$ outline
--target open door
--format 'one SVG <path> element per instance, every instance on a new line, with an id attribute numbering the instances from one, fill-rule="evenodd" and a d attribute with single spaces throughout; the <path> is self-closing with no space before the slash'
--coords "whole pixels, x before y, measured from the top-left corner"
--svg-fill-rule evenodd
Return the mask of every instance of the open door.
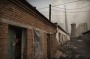
<path id="1" fill-rule="evenodd" d="M 21 46 L 22 38 L 22 30 L 20 29 L 16 29 L 16 38 L 14 43 L 13 44 L 14 48 L 15 46 L 15 59 L 21 59 L 21 48 L 22 44 Z"/>
<path id="2" fill-rule="evenodd" d="M 13 46 L 13 42 L 14 43 L 16 38 L 16 34 L 13 28 L 9 28 L 8 35 L 8 52 L 7 56 L 8 54 L 8 59 L 15 59 L 15 46 Z"/>
<path id="3" fill-rule="evenodd" d="M 21 53 L 21 59 L 27 59 L 27 31 L 28 30 L 24 29 L 22 31 L 22 53 L 21 51 L 22 55 Z"/>
<path id="4" fill-rule="evenodd" d="M 47 34 L 47 58 L 50 59 L 51 59 L 51 43 L 50 34 Z"/>
<path id="5" fill-rule="evenodd" d="M 26 57 L 26 53 L 24 52 L 28 52 L 26 50 L 26 31 L 23 29 L 19 27 L 11 26 L 9 26 L 8 37 L 8 59 L 26 59 L 25 55 Z"/>

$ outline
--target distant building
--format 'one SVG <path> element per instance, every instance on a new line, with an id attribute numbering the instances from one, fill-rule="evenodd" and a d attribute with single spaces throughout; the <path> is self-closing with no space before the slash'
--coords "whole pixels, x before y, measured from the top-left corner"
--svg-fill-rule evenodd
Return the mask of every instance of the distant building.
<path id="1" fill-rule="evenodd" d="M 66 42 L 70 40 L 70 36 L 61 26 L 56 23 L 53 23 L 57 26 L 57 30 L 56 37 L 58 41 L 58 42 L 60 45 L 65 43 Z"/>
<path id="2" fill-rule="evenodd" d="M 74 23 L 72 24 L 71 25 L 71 38 L 75 38 L 76 36 L 76 24 Z"/>
<path id="3" fill-rule="evenodd" d="M 77 37 L 78 36 L 87 31 L 88 30 L 87 23 L 80 23 L 77 27 L 76 32 Z"/>
<path id="4" fill-rule="evenodd" d="M 64 44 L 68 42 L 69 40 L 70 42 L 70 37 L 68 33 L 60 26 L 56 23 L 55 24 L 57 27 L 57 31 L 56 36 L 58 43 L 57 41 L 58 44 L 56 45 L 60 45 L 58 47 L 57 54 L 56 52 L 55 56 L 52 56 L 57 59 L 62 55 L 62 51 L 60 51 L 60 49 L 63 45 L 64 47 Z M 59 57 L 58 58 L 58 56 L 59 56 Z"/>

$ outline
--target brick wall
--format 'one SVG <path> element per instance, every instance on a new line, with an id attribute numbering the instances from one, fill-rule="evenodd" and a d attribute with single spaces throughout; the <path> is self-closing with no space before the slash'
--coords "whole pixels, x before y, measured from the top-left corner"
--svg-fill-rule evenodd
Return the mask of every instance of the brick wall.
<path id="1" fill-rule="evenodd" d="M 52 59 L 53 58 L 57 50 L 58 50 L 59 44 L 56 38 L 56 34 L 52 34 L 50 37 L 51 41 L 51 48 L 52 52 L 51 50 Z"/>
<path id="2" fill-rule="evenodd" d="M 27 32 L 27 59 L 32 59 L 33 57 L 33 30 L 32 29 L 28 29 Z"/>
<path id="3" fill-rule="evenodd" d="M 42 44 L 43 48 L 43 59 L 46 59 L 47 57 L 47 33 L 44 33 L 43 31 L 43 46 Z"/>
<path id="4" fill-rule="evenodd" d="M 28 26 L 27 31 L 27 59 L 32 59 L 33 57 L 33 28 L 36 28 L 42 31 L 43 33 L 43 43 L 42 41 L 43 45 L 43 59 L 46 59 L 47 57 L 47 33 L 55 33 L 56 32 L 56 28 L 48 22 L 46 21 L 40 21 L 44 19 L 44 18 L 38 15 L 37 17 L 36 14 L 32 14 L 35 12 L 31 10 L 29 11 L 26 10 L 28 9 L 24 9 L 12 3 L 7 0 L 2 0 L 4 1 L 0 1 L 0 18 L 3 23 L 0 25 L 0 59 L 6 59 L 7 49 L 7 45 L 8 39 L 7 41 L 8 37 L 8 24 L 14 25 L 8 22 L 9 21 L 18 23 Z M 52 38 L 54 41 L 55 36 Z M 54 48 L 53 52 L 55 50 Z M 14 26 L 16 26 L 15 24 Z M 55 46 L 54 47 L 55 49 Z"/>
<path id="5" fill-rule="evenodd" d="M 8 34 L 8 24 L 4 23 L 1 23 L 0 28 L 0 59 L 6 59 L 7 57 L 6 58 L 7 52 L 7 47 L 8 43 L 7 45 L 8 40 L 7 42 Z"/>
<path id="6" fill-rule="evenodd" d="M 26 25 L 38 28 L 46 31 L 51 32 L 52 31 L 53 32 L 54 31 L 55 33 L 55 28 L 52 27 L 54 26 L 49 25 L 48 21 L 47 23 L 40 21 L 41 20 L 45 19 L 41 17 L 37 18 L 39 17 L 32 14 L 34 12 L 30 12 L 29 10 L 29 12 L 24 9 L 21 8 L 13 4 L 14 3 L 7 2 L 7 4 L 0 6 L 0 13 L 4 15 L 1 16 L 6 19 L 8 19 L 12 21 L 20 23 Z"/>

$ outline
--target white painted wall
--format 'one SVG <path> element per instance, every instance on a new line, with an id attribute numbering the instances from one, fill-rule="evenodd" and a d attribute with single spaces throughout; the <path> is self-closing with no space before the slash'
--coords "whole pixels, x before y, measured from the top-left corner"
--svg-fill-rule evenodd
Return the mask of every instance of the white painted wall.
<path id="1" fill-rule="evenodd" d="M 59 44 L 62 44 L 70 40 L 70 36 L 66 34 L 65 32 L 62 31 L 61 29 L 57 28 L 56 38 L 57 38 L 57 40 L 58 40 Z M 61 42 L 59 42 L 59 32 L 61 35 L 60 35 L 60 40 Z M 62 37 L 63 37 L 63 40 L 62 40 Z M 63 36 L 62 35 L 63 35 Z M 64 36 L 65 36 L 65 37 Z"/>

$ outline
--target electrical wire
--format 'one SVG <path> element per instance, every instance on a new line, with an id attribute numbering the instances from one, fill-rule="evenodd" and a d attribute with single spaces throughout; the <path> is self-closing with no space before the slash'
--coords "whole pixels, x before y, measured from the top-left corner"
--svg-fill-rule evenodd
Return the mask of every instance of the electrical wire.
<path id="1" fill-rule="evenodd" d="M 50 7 L 46 7 L 42 8 L 40 8 L 37 10 L 44 9 L 48 8 Z"/>
<path id="2" fill-rule="evenodd" d="M 89 12 L 90 10 L 86 11 L 82 11 L 70 12 L 66 12 L 69 13 L 76 13 L 79 12 L 77 13 L 82 12 Z M 52 11 L 60 12 L 64 12 L 66 11 L 61 11 L 52 9 Z"/>
<path id="3" fill-rule="evenodd" d="M 90 7 L 90 5 L 88 5 L 80 8 L 70 9 L 65 9 L 67 10 L 71 10 L 80 9 Z M 54 8 L 64 9 L 66 8 L 55 7 Z M 44 9 L 49 7 L 44 7 L 46 8 L 41 8 L 39 9 Z"/>
<path id="4" fill-rule="evenodd" d="M 78 2 L 78 0 L 76 1 L 74 1 L 66 3 L 55 5 L 51 7 L 53 7 L 61 5 L 63 5 L 71 3 Z M 42 8 L 40 8 L 38 9 L 43 9 L 48 8 L 50 7 L 46 7 Z"/>
<path id="5" fill-rule="evenodd" d="M 60 7 L 57 7 L 56 6 L 68 4 L 76 2 L 78 2 L 78 0 L 74 1 L 66 3 L 55 5 L 51 7 L 53 7 L 58 8 Z M 85 8 L 90 6 L 90 5 L 87 6 L 79 8 L 74 8 L 76 9 L 80 9 Z M 48 8 L 50 7 L 45 7 L 44 8 L 40 8 L 37 10 Z M 75 10 L 73 9 L 66 9 L 67 10 Z M 64 9 L 66 8 L 60 8 L 60 9 Z"/>
<path id="6" fill-rule="evenodd" d="M 85 12 L 89 12 L 90 10 L 86 10 L 88 11 L 82 11 L 70 12 L 66 12 L 68 13 L 76 13 L 79 12 L 77 13 Z M 56 10 L 52 9 L 52 13 L 53 11 L 58 12 L 65 12 L 65 11 Z M 48 11 L 44 12 L 41 13 L 48 13 Z"/>
<path id="7" fill-rule="evenodd" d="M 62 5 L 73 3 L 78 2 L 78 0 L 74 1 L 65 3 L 52 6 L 53 7 L 57 6 Z"/>
<path id="8" fill-rule="evenodd" d="M 67 10 L 71 10 L 80 9 L 90 7 L 90 5 L 85 6 L 80 8 L 70 9 L 65 9 Z M 55 7 L 55 8 L 64 9 L 66 8 Z"/>

